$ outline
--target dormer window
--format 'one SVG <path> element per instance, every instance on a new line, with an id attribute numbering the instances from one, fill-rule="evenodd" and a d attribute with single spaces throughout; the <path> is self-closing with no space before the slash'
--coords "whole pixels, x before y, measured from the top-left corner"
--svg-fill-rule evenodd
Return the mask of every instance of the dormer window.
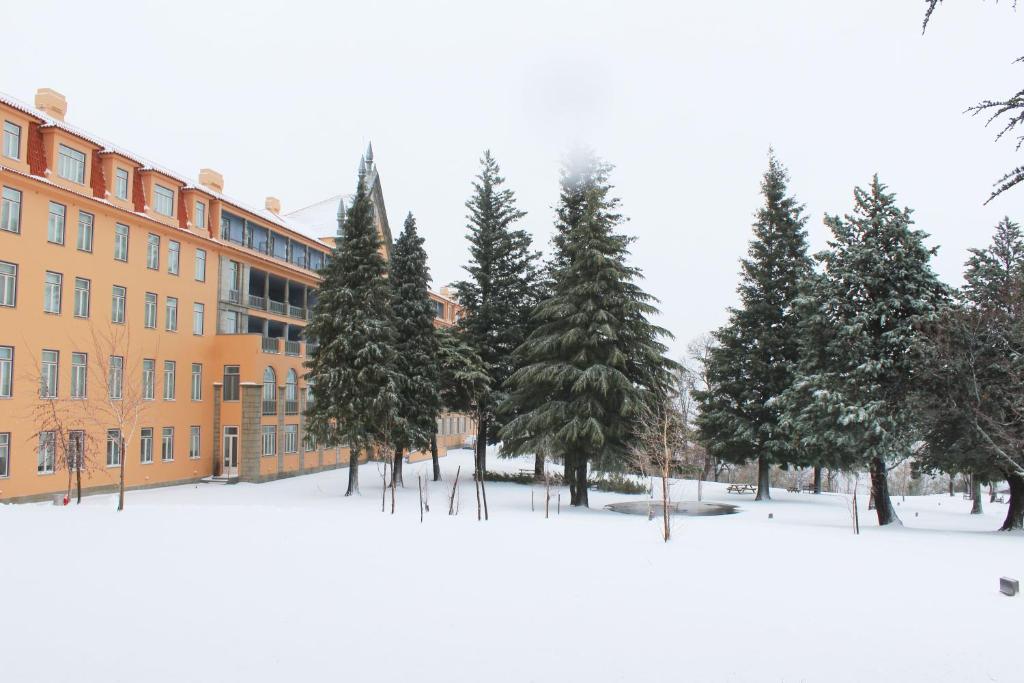
<path id="1" fill-rule="evenodd" d="M 20 159 L 20 151 L 21 127 L 9 121 L 4 121 L 3 138 L 3 155 L 9 158 L 16 159 Z"/>
<path id="2" fill-rule="evenodd" d="M 172 217 L 174 214 L 173 210 L 174 206 L 174 191 L 158 184 L 154 184 L 154 210 L 158 213 L 165 216 Z"/>
<path id="3" fill-rule="evenodd" d="M 86 157 L 85 153 L 78 151 L 60 143 L 58 154 L 58 161 L 57 165 L 58 175 L 62 178 L 80 184 L 84 184 L 85 180 L 85 169 Z"/>
<path id="4" fill-rule="evenodd" d="M 195 201 L 194 222 L 194 226 L 198 229 L 206 229 L 206 204 L 200 201 Z"/>
<path id="5" fill-rule="evenodd" d="M 115 196 L 119 199 L 124 200 L 128 200 L 129 182 L 129 173 L 126 169 L 118 167 L 115 171 Z"/>

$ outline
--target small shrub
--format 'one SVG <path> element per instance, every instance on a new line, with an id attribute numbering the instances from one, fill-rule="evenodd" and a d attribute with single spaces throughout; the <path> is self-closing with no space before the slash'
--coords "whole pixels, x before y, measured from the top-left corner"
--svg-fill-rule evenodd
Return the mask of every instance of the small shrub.
<path id="1" fill-rule="evenodd" d="M 591 479 L 588 483 L 590 487 L 599 491 L 629 494 L 640 494 L 649 492 L 647 486 L 626 475 L 618 473 L 612 473 L 601 478 Z"/>

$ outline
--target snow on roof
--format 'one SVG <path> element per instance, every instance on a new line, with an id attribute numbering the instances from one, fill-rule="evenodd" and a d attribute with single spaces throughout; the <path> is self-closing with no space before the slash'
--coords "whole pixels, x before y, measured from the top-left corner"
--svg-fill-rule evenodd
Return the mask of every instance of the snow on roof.
<path id="1" fill-rule="evenodd" d="M 311 238 L 317 239 L 336 236 L 338 229 L 338 214 L 339 202 L 344 201 L 346 207 L 351 206 L 353 195 L 347 195 L 337 194 L 303 208 L 286 213 L 283 217 L 293 229 Z"/>

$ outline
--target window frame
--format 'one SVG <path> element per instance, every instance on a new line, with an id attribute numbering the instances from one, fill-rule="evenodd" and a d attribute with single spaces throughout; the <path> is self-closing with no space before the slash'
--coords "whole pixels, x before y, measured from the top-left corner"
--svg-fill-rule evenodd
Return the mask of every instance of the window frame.
<path id="1" fill-rule="evenodd" d="M 4 184 L 0 193 L 0 231 L 7 232 L 14 234 L 20 234 L 21 213 L 23 200 L 23 195 L 22 191 Z M 12 205 L 16 207 L 16 212 L 11 210 Z"/>
<path id="2" fill-rule="evenodd" d="M 39 431 L 37 451 L 37 475 L 51 475 L 55 473 L 56 453 L 56 444 L 57 446 L 56 432 L 52 430 Z"/>
<path id="3" fill-rule="evenodd" d="M 11 432 L 0 432 L 0 479 L 4 479 L 10 477 L 10 465 L 11 455 L 10 450 Z"/>
<path id="4" fill-rule="evenodd" d="M 8 350 L 7 358 L 0 357 L 0 399 L 13 399 L 14 379 L 15 346 L 11 345 L 0 345 L 0 350 Z M 6 367 L 6 373 L 2 370 Z"/>
<path id="5" fill-rule="evenodd" d="M 140 427 L 140 464 L 147 465 L 153 463 L 153 450 L 154 434 L 153 427 Z"/>
<path id="6" fill-rule="evenodd" d="M 91 279 L 78 276 L 76 276 L 74 283 L 73 312 L 73 317 L 81 319 L 89 319 L 91 312 Z M 84 300 L 84 313 L 80 311 L 80 302 Z M 79 287 L 80 283 L 85 283 L 84 288 Z M 84 291 L 84 297 L 80 295 Z"/>
<path id="7" fill-rule="evenodd" d="M 205 328 L 205 304 L 201 302 L 194 302 L 193 307 L 193 326 L 192 331 L 194 336 L 204 336 Z"/>
<path id="8" fill-rule="evenodd" d="M 39 396 L 40 400 L 45 400 L 56 399 L 59 395 L 59 380 L 60 354 L 59 350 L 43 348 L 40 358 L 40 379 Z M 46 354 L 53 354 L 54 360 L 50 361 L 46 360 Z M 48 393 L 43 393 L 45 389 Z M 52 376 L 49 375 L 52 370 Z"/>
<path id="9" fill-rule="evenodd" d="M 45 271 L 44 278 L 44 298 L 43 302 L 44 306 L 43 312 L 52 315 L 60 315 L 62 311 L 63 274 L 55 271 Z M 51 303 L 51 292 L 56 290 L 56 310 L 50 310 L 49 307 Z M 56 276 L 56 283 L 49 282 L 49 276 Z M 55 290 L 51 289 L 55 287 Z"/>
<path id="10" fill-rule="evenodd" d="M 123 444 L 123 439 L 119 428 L 109 428 L 106 432 L 106 467 L 119 467 L 123 456 L 122 450 Z"/>
<path id="11" fill-rule="evenodd" d="M 70 398 L 74 400 L 84 400 L 88 398 L 88 354 L 83 352 L 71 352 L 71 393 Z M 84 361 L 80 363 L 75 362 L 80 359 Z"/>
<path id="12" fill-rule="evenodd" d="M 91 213 L 79 209 L 78 230 L 76 241 L 76 250 L 92 254 L 94 241 L 95 215 Z M 83 246 L 83 235 L 88 235 L 87 246 Z M 88 221 L 82 220 L 88 216 Z"/>
<path id="13" fill-rule="evenodd" d="M 207 253 L 205 249 L 201 249 L 197 248 L 195 252 L 194 263 L 194 279 L 198 282 L 205 282 L 206 280 Z"/>
<path id="14" fill-rule="evenodd" d="M 236 402 L 240 400 L 240 365 L 224 365 L 222 375 L 222 402 Z M 228 387 L 232 387 L 232 390 L 229 397 Z M 233 368 L 233 372 L 228 371 Z"/>
<path id="15" fill-rule="evenodd" d="M 174 452 L 175 430 L 174 426 L 163 426 L 161 433 L 161 462 L 174 462 Z"/>
<path id="16" fill-rule="evenodd" d="M 114 284 L 112 287 L 111 312 L 111 324 L 125 324 L 127 305 L 127 287 Z M 120 296 L 117 295 L 120 290 Z M 120 306 L 117 305 L 119 300 Z"/>
<path id="17" fill-rule="evenodd" d="M 124 392 L 124 357 L 117 355 L 110 355 L 108 359 L 107 387 L 109 400 L 122 400 Z"/>
<path id="18" fill-rule="evenodd" d="M 115 176 L 114 193 L 116 198 L 125 201 L 129 200 L 130 188 L 130 172 L 122 167 L 115 167 Z M 123 173 L 124 191 L 122 195 L 121 188 L 122 173 Z"/>
<path id="19" fill-rule="evenodd" d="M 190 394 L 190 400 L 198 402 L 202 400 L 202 384 L 203 364 L 192 362 L 191 367 Z"/>
<path id="20" fill-rule="evenodd" d="M 165 331 L 170 332 L 178 332 L 178 298 L 167 296 L 165 299 Z"/>
<path id="21" fill-rule="evenodd" d="M 163 401 L 176 401 L 176 360 L 165 360 L 163 367 Z"/>
<path id="22" fill-rule="evenodd" d="M 261 425 L 261 457 L 272 457 L 277 455 L 277 442 L 276 425 Z"/>
<path id="23" fill-rule="evenodd" d="M 129 250 L 130 228 L 127 224 L 119 223 L 115 223 L 114 260 L 127 263 L 129 256 Z M 123 237 L 123 258 L 119 257 L 119 248 L 122 242 Z M 123 233 L 121 230 L 123 227 Z"/>
<path id="24" fill-rule="evenodd" d="M 19 268 L 19 264 L 6 261 L 0 261 L 0 266 L 9 266 L 13 269 L 13 273 L 7 274 L 8 273 L 0 274 L 0 281 L 5 281 L 10 280 L 10 287 L 6 283 L 1 290 L 4 294 L 9 293 L 10 303 L 5 303 L 6 297 L 0 298 L 0 307 L 16 308 L 17 304 L 17 295 Z"/>
<path id="25" fill-rule="evenodd" d="M 170 218 L 174 218 L 175 190 L 154 182 L 153 187 L 153 210 L 158 214 Z M 165 212 L 161 209 L 164 201 L 169 202 L 169 210 Z"/>
<path id="26" fill-rule="evenodd" d="M 178 276 L 180 273 L 181 242 L 174 240 L 168 240 L 168 274 Z"/>
<path id="27" fill-rule="evenodd" d="M 3 146 L 2 151 L 4 157 L 21 161 L 21 152 L 22 126 L 13 122 L 14 121 L 4 120 L 3 133 Z M 9 141 L 13 139 L 15 147 L 13 155 L 9 153 Z M 17 130 L 12 132 L 12 128 Z"/>
<path id="28" fill-rule="evenodd" d="M 197 460 L 201 458 L 201 426 L 197 425 L 191 425 L 189 435 L 189 453 L 188 458 L 192 460 Z"/>
<path id="29" fill-rule="evenodd" d="M 66 241 L 66 233 L 67 205 L 50 200 L 48 203 L 47 242 L 53 244 L 64 246 Z M 59 207 L 59 211 L 54 210 Z"/>
<path id="30" fill-rule="evenodd" d="M 146 267 L 150 270 L 159 270 L 160 266 L 160 256 L 161 240 L 160 236 L 154 233 L 147 233 L 147 248 Z"/>
<path id="31" fill-rule="evenodd" d="M 142 362 L 142 381 L 141 388 L 142 400 L 147 401 L 151 401 L 155 400 L 155 380 L 156 359 L 150 358 L 144 358 Z"/>
<path id="32" fill-rule="evenodd" d="M 57 158 L 57 174 L 61 178 L 77 184 L 84 185 L 86 181 L 88 158 L 88 153 L 80 151 L 63 143 L 58 143 Z M 71 171 L 77 171 L 74 178 L 66 174 Z"/>

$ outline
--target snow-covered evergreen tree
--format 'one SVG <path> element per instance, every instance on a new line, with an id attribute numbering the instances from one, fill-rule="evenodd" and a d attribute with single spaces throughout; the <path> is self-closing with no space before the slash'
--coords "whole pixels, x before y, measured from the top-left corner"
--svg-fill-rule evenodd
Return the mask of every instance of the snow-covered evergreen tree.
<path id="1" fill-rule="evenodd" d="M 312 387 L 313 401 L 307 408 L 307 430 L 325 446 L 346 445 L 350 448 L 348 495 L 358 492 L 358 454 L 389 443 L 396 428 L 400 427 L 396 342 L 394 326 L 391 316 L 391 291 L 387 279 L 387 264 L 381 252 L 382 245 L 373 218 L 372 202 L 367 190 L 364 174 L 360 173 L 355 197 L 339 230 L 331 256 L 320 272 L 322 280 L 312 318 L 306 329 L 307 338 L 316 340 L 317 345 L 307 361 L 307 380 Z"/>
<path id="2" fill-rule="evenodd" d="M 489 394 L 489 379 L 482 361 L 473 348 L 462 339 L 462 333 L 457 329 L 438 328 L 435 333 L 437 344 L 437 362 L 439 377 L 439 398 L 444 411 L 456 413 L 478 414 L 477 408 L 480 401 Z M 432 449 L 435 482 L 440 480 L 440 470 L 437 455 L 436 434 Z"/>
<path id="3" fill-rule="evenodd" d="M 496 162 L 488 150 L 484 152 L 481 171 L 474 182 L 472 195 L 466 203 L 469 223 L 470 261 L 465 267 L 469 278 L 454 285 L 458 300 L 467 313 L 459 323 L 463 339 L 480 356 L 490 380 L 488 394 L 478 403 L 477 468 L 482 472 L 486 470 L 486 445 L 496 442 L 501 419 L 494 411 L 505 397 L 503 385 L 515 368 L 513 351 L 526 339 L 529 316 L 537 301 L 536 290 L 538 278 L 537 265 L 539 254 L 532 250 L 532 239 L 528 233 L 513 226 L 526 215 L 517 208 L 514 192 L 504 186 L 505 181 Z"/>
<path id="4" fill-rule="evenodd" d="M 765 204 L 757 212 L 747 258 L 741 261 L 740 305 L 730 310 L 729 322 L 713 334 L 716 342 L 710 353 L 704 371 L 710 386 L 696 394 L 700 407 L 698 424 L 703 442 L 713 456 L 739 465 L 753 460 L 758 463 L 757 500 L 770 500 L 770 465 L 796 463 L 804 457 L 792 449 L 792 443 L 780 428 L 778 398 L 792 383 L 799 350 L 797 330 L 800 318 L 795 306 L 801 284 L 813 268 L 808 253 L 803 208 L 788 191 L 788 173 L 771 151 L 768 169 L 760 185 Z"/>
<path id="5" fill-rule="evenodd" d="M 416 449 L 424 451 L 431 446 L 436 430 L 436 421 L 440 410 L 437 341 L 434 332 L 434 308 L 428 292 L 430 278 L 423 238 L 418 233 L 415 219 L 410 212 L 405 221 L 403 230 L 393 247 L 389 267 L 389 280 L 392 290 L 392 314 L 396 336 L 396 367 L 399 378 L 399 413 L 402 417 L 394 436 L 395 450 L 391 485 L 402 484 L 403 451 Z"/>
<path id="6" fill-rule="evenodd" d="M 514 416 L 501 431 L 504 450 L 509 453 L 535 453 L 538 449 L 563 459 L 573 506 L 588 506 L 587 483 L 588 462 L 607 467 L 624 464 L 643 407 L 655 400 L 654 394 L 666 394 L 675 365 L 665 357 L 666 348 L 660 340 L 671 335 L 648 320 L 656 311 L 653 299 L 636 284 L 641 272 L 627 262 L 630 238 L 615 232 L 622 220 L 618 210 L 618 199 L 611 197 L 608 179 L 611 167 L 588 152 L 568 162 L 562 173 L 562 188 L 558 214 L 553 294 L 535 309 L 533 331 L 516 354 L 525 364 L 508 380 L 510 394 L 502 410 Z"/>

